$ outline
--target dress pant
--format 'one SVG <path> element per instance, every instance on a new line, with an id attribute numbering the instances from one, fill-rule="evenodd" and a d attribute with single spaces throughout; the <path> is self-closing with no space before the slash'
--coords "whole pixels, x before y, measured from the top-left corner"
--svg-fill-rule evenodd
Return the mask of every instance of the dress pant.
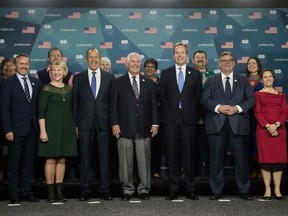
<path id="1" fill-rule="evenodd" d="M 17 196 L 25 194 L 31 193 L 31 189 L 33 181 L 34 164 L 35 160 L 38 136 L 33 127 L 31 127 L 29 132 L 27 136 L 18 136 L 14 134 L 14 142 L 8 142 L 8 157 L 7 172 L 8 186 L 11 196 Z"/>
<path id="2" fill-rule="evenodd" d="M 97 160 L 92 156 L 97 152 L 98 154 L 100 175 L 100 184 L 98 190 L 100 194 L 106 193 L 110 193 L 111 171 L 111 167 L 110 169 L 111 163 L 111 130 L 104 131 L 100 129 L 100 127 L 95 126 L 92 130 L 86 131 L 79 131 L 79 140 L 80 162 L 80 188 L 82 194 L 91 194 L 92 190 L 91 186 L 92 182 L 92 168 L 93 160 Z"/>
<path id="3" fill-rule="evenodd" d="M 185 123 L 180 109 L 179 108 L 176 122 L 171 124 L 164 124 L 164 128 L 166 140 L 167 147 L 168 169 L 169 191 L 177 193 L 179 188 L 179 183 L 181 172 L 181 168 L 183 168 L 185 181 L 186 193 L 195 193 L 195 156 L 196 142 L 195 138 L 196 132 L 196 125 L 188 125 Z"/>
<path id="4" fill-rule="evenodd" d="M 248 137 L 246 136 L 235 135 L 232 130 L 229 121 L 228 116 L 222 128 L 219 133 L 215 134 L 208 134 L 208 140 L 210 151 L 210 184 L 213 194 L 222 194 L 224 186 L 224 166 L 226 154 L 228 148 L 230 149 L 233 155 L 235 166 L 235 172 L 236 180 L 238 188 L 238 193 L 241 194 L 246 193 L 250 193 L 250 178 L 249 174 L 248 153 Z"/>
<path id="5" fill-rule="evenodd" d="M 138 167 L 138 171 L 140 182 L 137 188 L 138 194 L 146 193 L 150 193 L 151 183 L 151 173 L 150 169 L 151 153 L 151 138 L 142 138 L 137 135 L 135 139 L 119 138 L 117 144 L 118 148 L 119 166 L 119 177 L 122 184 L 123 194 L 133 195 L 135 191 L 135 187 L 133 183 L 133 175 L 134 153 L 134 147 L 135 149 L 136 156 Z"/>

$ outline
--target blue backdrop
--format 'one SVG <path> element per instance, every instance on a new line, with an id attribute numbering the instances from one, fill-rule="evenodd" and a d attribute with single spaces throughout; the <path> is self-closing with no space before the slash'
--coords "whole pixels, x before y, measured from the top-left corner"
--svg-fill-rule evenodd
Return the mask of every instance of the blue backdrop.
<path id="1" fill-rule="evenodd" d="M 30 75 L 47 66 L 47 51 L 54 46 L 62 49 L 70 71 L 79 72 L 86 68 L 85 51 L 90 47 L 100 48 L 103 56 L 111 58 L 113 73 L 120 75 L 127 72 L 124 65 L 127 54 L 133 51 L 139 52 L 143 57 L 143 61 L 150 56 L 159 61 L 159 75 L 161 70 L 173 64 L 172 48 L 174 43 L 182 41 L 188 43 L 189 47 L 189 65 L 193 52 L 199 49 L 205 50 L 208 54 L 210 71 L 219 72 L 218 63 L 218 55 L 226 50 L 232 51 L 236 58 L 236 72 L 245 73 L 245 65 L 249 56 L 259 56 L 264 68 L 268 67 L 273 69 L 277 75 L 276 86 L 281 86 L 286 94 L 288 90 L 286 80 L 288 65 L 288 57 L 287 53 L 288 47 L 288 8 L 247 8 L 243 9 L 223 8 L 214 9 L 188 8 L 143 9 L 93 8 L 0 8 L 0 62 L 5 58 L 12 57 L 23 52 L 29 54 L 31 58 Z"/>

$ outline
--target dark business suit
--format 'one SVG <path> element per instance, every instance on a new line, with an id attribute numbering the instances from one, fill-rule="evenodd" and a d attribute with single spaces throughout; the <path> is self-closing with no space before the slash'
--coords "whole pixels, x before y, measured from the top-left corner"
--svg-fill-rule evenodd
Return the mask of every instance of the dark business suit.
<path id="1" fill-rule="evenodd" d="M 41 88 L 41 84 L 39 80 L 33 77 L 29 76 L 29 78 L 32 88 L 32 98 L 30 103 L 26 100 L 24 91 L 20 82 L 16 73 L 16 75 L 11 78 L 4 81 L 2 86 L 5 91 L 1 91 L 2 104 L 1 113 L 4 134 L 9 132 L 13 132 L 14 138 L 13 142 L 8 142 L 8 162 L 7 169 L 8 185 L 11 197 L 15 196 L 17 197 L 21 194 L 23 195 L 31 193 L 31 187 L 33 180 L 33 175 L 34 161 L 36 154 L 37 141 L 39 132 L 37 111 L 38 103 L 38 96 Z"/>
<path id="2" fill-rule="evenodd" d="M 99 192 L 100 194 L 109 193 L 110 189 L 110 165 L 111 161 L 110 157 L 111 149 L 111 134 L 110 117 L 109 113 L 110 109 L 110 97 L 112 84 L 114 76 L 101 70 L 101 84 L 98 79 L 96 84 L 101 86 L 96 98 L 93 95 L 90 85 L 88 75 L 88 70 L 86 70 L 81 73 L 74 76 L 73 83 L 73 111 L 76 123 L 76 127 L 78 127 L 79 134 L 80 160 L 80 186 L 82 195 L 88 194 L 89 196 L 92 191 L 91 186 L 91 164 L 93 164 L 92 154 L 94 153 L 96 143 L 98 148 L 100 175 L 100 181 Z"/>
<path id="3" fill-rule="evenodd" d="M 2 131 L 2 125 L 1 114 L 0 116 L 0 182 L 2 182 L 4 177 L 4 172 L 3 174 L 4 169 L 3 152 L 3 148 L 5 141 L 5 137 Z M 0 96 L 1 94 L 2 82 L 6 79 L 3 76 L 0 76 Z M 0 114 L 1 112 L 1 105 L 0 107 Z"/>
<path id="4" fill-rule="evenodd" d="M 149 193 L 150 187 L 150 171 L 151 139 L 150 141 L 151 134 L 150 130 L 152 125 L 159 125 L 158 118 L 156 89 L 154 83 L 150 79 L 140 75 L 139 79 L 140 85 L 140 92 L 139 99 L 137 100 L 133 91 L 128 73 L 114 81 L 111 96 L 111 124 L 120 126 L 121 133 L 118 142 L 119 164 L 119 175 L 123 190 L 123 194 L 127 194 L 132 195 L 135 191 L 133 183 L 133 164 L 134 146 L 133 141 L 135 141 L 135 146 L 138 165 L 138 170 L 140 179 L 140 183 L 137 188 L 138 194 L 145 193 Z M 141 147 L 137 145 L 136 141 L 142 140 Z"/>
<path id="5" fill-rule="evenodd" d="M 255 102 L 254 94 L 251 87 L 248 82 L 246 77 L 238 74 L 233 73 L 233 82 L 232 95 L 229 101 L 226 99 L 222 80 L 221 73 L 208 78 L 201 98 L 201 104 L 209 111 L 206 115 L 206 133 L 208 136 L 208 141 L 210 149 L 210 183 L 213 194 L 222 194 L 224 185 L 224 162 L 227 149 L 229 146 L 235 161 L 235 171 L 238 188 L 240 194 L 250 193 L 250 183 L 248 161 L 248 142 L 247 137 L 249 134 L 249 115 L 248 111 L 254 106 Z M 242 108 L 243 112 L 232 115 L 227 115 L 213 111 L 217 105 L 229 105 L 233 106 L 238 105 Z"/>
<path id="6" fill-rule="evenodd" d="M 177 193 L 179 188 L 179 178 L 181 174 L 181 166 L 183 165 L 185 180 L 186 192 L 189 194 L 194 194 L 195 188 L 195 183 L 194 179 L 195 173 L 195 156 L 194 158 L 196 144 L 195 141 L 196 136 L 197 110 L 202 88 L 201 83 L 201 79 L 199 71 L 186 66 L 186 71 L 185 80 L 182 92 L 179 91 L 177 81 L 175 65 L 162 71 L 160 86 L 160 93 L 163 106 L 163 111 L 161 119 L 164 124 L 165 139 L 167 144 L 169 188 L 170 193 Z M 179 108 L 179 103 L 181 102 L 182 109 Z"/>

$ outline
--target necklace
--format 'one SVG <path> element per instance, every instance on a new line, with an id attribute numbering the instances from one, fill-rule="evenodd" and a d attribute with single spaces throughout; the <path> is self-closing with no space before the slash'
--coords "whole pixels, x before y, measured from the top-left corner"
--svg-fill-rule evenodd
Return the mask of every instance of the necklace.
<path id="1" fill-rule="evenodd" d="M 266 92 L 270 93 L 274 93 L 275 89 L 273 87 L 272 90 L 269 91 L 264 88 L 263 87 L 263 91 Z"/>
<path id="2" fill-rule="evenodd" d="M 57 88 L 59 91 L 63 101 L 65 101 L 65 96 L 64 87 L 62 88 L 60 89 L 61 88 Z M 60 90 L 62 89 L 62 91 Z"/>

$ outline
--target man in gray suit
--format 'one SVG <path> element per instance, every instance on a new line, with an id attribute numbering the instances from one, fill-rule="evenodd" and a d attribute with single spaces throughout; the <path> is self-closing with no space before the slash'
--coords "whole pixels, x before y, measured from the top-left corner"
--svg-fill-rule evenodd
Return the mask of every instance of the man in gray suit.
<path id="1" fill-rule="evenodd" d="M 99 191 L 101 200 L 112 200 L 110 193 L 110 164 L 111 160 L 110 156 L 111 152 L 111 134 L 110 117 L 109 113 L 110 109 L 110 94 L 112 83 L 114 79 L 113 75 L 101 70 L 99 65 L 101 59 L 101 55 L 99 50 L 95 48 L 89 48 L 86 52 L 86 60 L 88 65 L 87 69 L 74 77 L 73 82 L 73 109 L 76 126 L 78 132 L 79 142 L 80 168 L 80 184 L 81 194 L 80 201 L 84 201 L 89 200 L 92 192 L 91 183 L 91 167 L 94 151 L 97 146 L 99 158 L 100 182 Z"/>
<path id="2" fill-rule="evenodd" d="M 151 142 L 151 137 L 155 137 L 158 132 L 158 119 L 157 100 L 155 84 L 149 79 L 140 74 L 141 60 L 141 56 L 137 53 L 133 52 L 127 56 L 126 65 L 128 73 L 117 79 L 113 83 L 111 99 L 111 118 L 113 135 L 118 139 L 117 141 L 119 160 L 119 177 L 122 185 L 123 193 L 122 200 L 127 201 L 131 199 L 135 191 L 133 182 L 134 147 L 135 149 L 140 180 L 137 191 L 142 200 L 149 200 L 149 194 L 151 185 L 150 178 Z"/>
<path id="3" fill-rule="evenodd" d="M 208 112 L 206 116 L 206 133 L 208 136 L 208 140 L 210 151 L 210 187 L 211 185 L 213 195 L 210 196 L 210 200 L 217 200 L 222 198 L 222 196 L 224 185 L 224 163 L 228 146 L 234 156 L 236 181 L 238 186 L 238 191 L 241 199 L 249 201 L 253 199 L 250 193 L 250 182 L 248 160 L 248 140 L 247 140 L 249 133 L 249 115 L 248 111 L 254 106 L 255 102 L 254 94 L 251 87 L 248 82 L 246 77 L 235 73 L 233 71 L 235 64 L 234 58 L 232 53 L 227 51 L 222 53 L 219 60 L 219 65 L 222 72 L 207 79 L 201 99 L 202 105 L 206 108 Z"/>

